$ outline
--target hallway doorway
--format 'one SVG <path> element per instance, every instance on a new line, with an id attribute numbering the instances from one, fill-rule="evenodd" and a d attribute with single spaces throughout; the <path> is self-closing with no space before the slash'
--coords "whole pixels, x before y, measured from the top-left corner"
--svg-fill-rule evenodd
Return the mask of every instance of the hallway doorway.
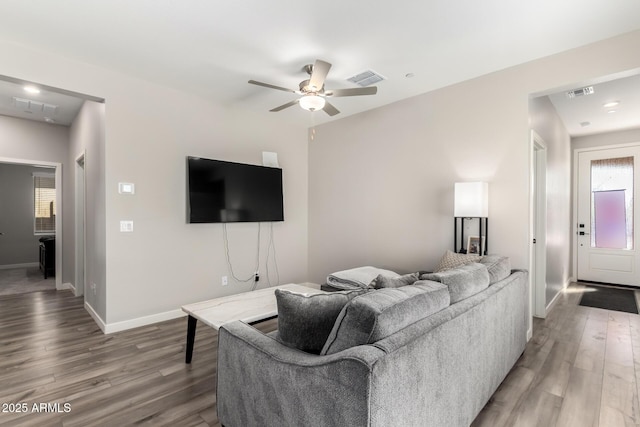
<path id="1" fill-rule="evenodd" d="M 24 286 L 29 287 L 39 281 L 38 271 L 45 280 L 40 249 L 39 238 L 46 236 L 55 236 L 55 243 L 49 247 L 56 255 L 48 259 L 55 267 L 47 265 L 51 270 L 56 270 L 55 278 L 51 278 L 49 283 L 54 283 L 53 289 L 62 289 L 62 210 L 59 202 L 62 198 L 62 172 L 60 163 L 24 159 L 6 158 L 0 157 L 0 166 L 6 166 L 5 170 L 11 171 L 12 177 L 17 171 L 27 177 L 20 187 L 14 179 L 2 180 L 3 186 L 0 193 L 12 199 L 3 203 L 18 204 L 23 207 L 13 214 L 5 207 L 0 213 L 0 270 L 8 270 L 1 276 L 8 289 L 9 283 L 16 291 L 20 283 Z M 52 234 L 51 229 L 44 233 L 38 233 L 39 224 L 43 223 L 42 218 L 38 222 L 38 216 L 35 212 L 36 208 L 36 193 L 35 182 L 36 175 L 41 175 L 43 170 L 53 175 L 55 184 L 55 203 L 47 203 L 55 225 L 55 230 Z M 40 283 L 35 289 L 51 287 L 45 283 Z M 20 256 L 24 251 L 24 257 Z"/>

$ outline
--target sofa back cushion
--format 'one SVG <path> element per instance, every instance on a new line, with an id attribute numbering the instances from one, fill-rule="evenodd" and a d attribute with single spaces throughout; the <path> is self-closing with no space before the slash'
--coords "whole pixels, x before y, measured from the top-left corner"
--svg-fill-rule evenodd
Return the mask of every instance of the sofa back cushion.
<path id="1" fill-rule="evenodd" d="M 365 290 L 343 291 L 320 294 L 307 295 L 291 292 L 286 290 L 276 289 L 275 293 L 278 313 L 278 330 L 276 339 L 287 346 L 311 353 L 319 354 L 323 347 L 332 329 L 336 319 L 345 305 L 355 297 L 369 291 Z"/>
<path id="2" fill-rule="evenodd" d="M 506 278 L 511 274 L 511 270 L 510 261 L 508 257 L 497 255 L 485 255 L 479 262 L 487 267 L 489 273 L 490 279 L 490 286 L 497 282 Z"/>
<path id="3" fill-rule="evenodd" d="M 414 284 L 396 288 L 385 288 L 360 295 L 351 300 L 340 312 L 322 350 L 321 355 L 332 354 L 354 346 L 373 343 L 396 332 L 449 306 L 449 293 L 446 286 L 432 281 L 419 281 Z"/>
<path id="4" fill-rule="evenodd" d="M 489 286 L 490 278 L 489 273 L 485 265 L 478 263 L 471 263 L 448 270 L 435 273 L 429 273 L 421 275 L 421 280 L 430 280 L 442 283 L 448 287 L 452 304 L 472 296 L 485 289 Z"/>

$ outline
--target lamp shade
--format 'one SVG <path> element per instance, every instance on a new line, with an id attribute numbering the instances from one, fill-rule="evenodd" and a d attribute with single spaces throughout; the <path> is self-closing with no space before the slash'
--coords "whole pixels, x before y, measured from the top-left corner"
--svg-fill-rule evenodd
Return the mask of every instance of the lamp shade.
<path id="1" fill-rule="evenodd" d="M 299 105 L 304 109 L 310 111 L 314 111 L 323 109 L 325 105 L 325 99 L 319 95 L 310 94 L 302 97 L 299 101 Z"/>
<path id="2" fill-rule="evenodd" d="M 466 182 L 464 183 L 455 183 L 454 217 L 488 217 L 488 183 L 484 182 Z"/>

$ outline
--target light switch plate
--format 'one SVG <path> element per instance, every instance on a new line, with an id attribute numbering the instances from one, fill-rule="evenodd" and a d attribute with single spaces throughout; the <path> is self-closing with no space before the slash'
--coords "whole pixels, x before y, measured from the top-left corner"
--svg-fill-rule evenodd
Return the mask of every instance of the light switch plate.
<path id="1" fill-rule="evenodd" d="M 122 183 L 122 182 L 118 184 L 118 189 L 120 194 L 128 194 L 133 195 L 135 192 L 135 185 L 132 183 Z"/>
<path id="2" fill-rule="evenodd" d="M 123 220 L 121 221 L 120 222 L 120 231 L 123 232 L 133 232 L 133 221 L 131 220 Z"/>

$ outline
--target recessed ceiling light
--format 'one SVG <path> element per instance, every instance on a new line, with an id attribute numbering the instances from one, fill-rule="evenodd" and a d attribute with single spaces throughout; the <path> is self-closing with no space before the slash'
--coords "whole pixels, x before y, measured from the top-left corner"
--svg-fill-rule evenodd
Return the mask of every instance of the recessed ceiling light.
<path id="1" fill-rule="evenodd" d="M 618 105 L 619 105 L 619 101 L 612 101 L 614 102 L 610 102 L 603 104 L 604 109 L 605 108 L 609 108 L 614 107 Z"/>
<path id="2" fill-rule="evenodd" d="M 32 94 L 36 94 L 40 93 L 40 89 L 34 86 L 25 86 L 24 88 L 25 92 L 31 93 Z"/>
<path id="3" fill-rule="evenodd" d="M 607 111 L 609 114 L 612 114 L 617 112 L 617 110 L 611 110 Z"/>

